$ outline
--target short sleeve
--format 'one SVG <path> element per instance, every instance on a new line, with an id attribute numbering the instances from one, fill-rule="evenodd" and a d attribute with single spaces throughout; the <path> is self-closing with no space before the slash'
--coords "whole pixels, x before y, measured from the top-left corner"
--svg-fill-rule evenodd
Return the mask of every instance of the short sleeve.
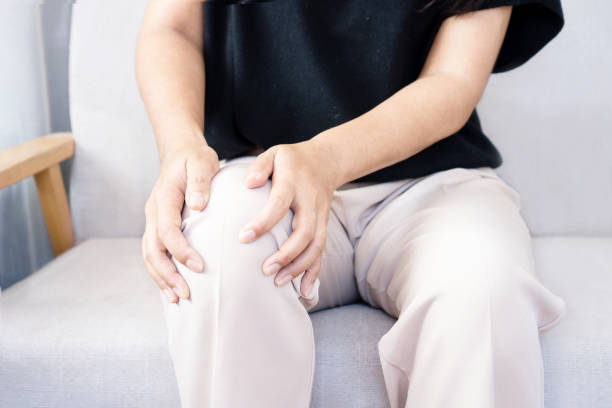
<path id="1" fill-rule="evenodd" d="M 468 11 L 504 6 L 513 6 L 511 17 L 505 38 L 492 72 L 496 73 L 508 71 L 523 64 L 536 54 L 560 32 L 564 24 L 564 17 L 560 0 L 483 0 Z"/>

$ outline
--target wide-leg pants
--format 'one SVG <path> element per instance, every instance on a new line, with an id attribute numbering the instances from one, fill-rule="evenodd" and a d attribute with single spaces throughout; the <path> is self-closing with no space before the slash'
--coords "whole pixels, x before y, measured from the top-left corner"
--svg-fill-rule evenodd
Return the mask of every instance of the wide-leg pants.
<path id="1" fill-rule="evenodd" d="M 489 167 L 449 169 L 421 177 L 378 183 L 348 183 L 334 192 L 320 274 L 308 299 L 299 293 L 301 275 L 283 287 L 275 287 L 273 278 L 262 274 L 262 263 L 291 235 L 292 210 L 269 232 L 250 244 L 238 241 L 238 231 L 262 209 L 268 198 L 271 182 L 255 190 L 245 187 L 246 169 L 255 156 L 247 155 L 224 161 L 211 183 L 210 201 L 204 211 L 183 210 L 182 231 L 190 245 L 202 254 L 206 264 L 203 273 L 194 272 L 173 261 L 190 286 L 191 298 L 171 305 L 160 292 L 168 329 L 168 343 L 183 408 L 207 407 L 308 408 L 310 401 L 314 370 L 314 338 L 309 312 L 362 300 L 398 319 L 378 343 L 378 351 L 391 408 L 544 408 L 543 369 L 539 333 L 556 325 L 566 310 L 565 301 L 540 283 L 535 274 L 530 232 L 520 213 L 520 196 Z"/>

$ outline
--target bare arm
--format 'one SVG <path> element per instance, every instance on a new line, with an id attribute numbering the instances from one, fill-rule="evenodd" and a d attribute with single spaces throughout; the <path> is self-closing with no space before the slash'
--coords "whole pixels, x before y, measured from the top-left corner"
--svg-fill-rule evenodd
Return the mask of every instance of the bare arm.
<path id="1" fill-rule="evenodd" d="M 405 159 L 459 130 L 466 122 L 481 97 L 502 44 L 511 14 L 511 7 L 507 6 L 477 11 L 448 18 L 441 25 L 418 79 L 403 88 L 371 110 L 356 118 L 323 132 L 312 139 L 322 149 L 332 155 L 337 165 L 337 186 Z"/>
<path id="2" fill-rule="evenodd" d="M 193 139 L 203 142 L 205 75 L 203 53 L 203 25 L 202 2 L 193 0 L 151 0 L 147 6 L 137 41 L 136 56 L 136 74 L 140 92 L 151 121 L 161 156 L 178 144 Z"/>
<path id="3" fill-rule="evenodd" d="M 279 287 L 306 270 L 301 289 L 303 296 L 309 293 L 321 267 L 321 254 L 325 245 L 327 224 L 333 191 L 343 184 L 407 158 L 455 132 L 463 126 L 482 95 L 502 44 L 511 14 L 511 7 L 498 7 L 447 18 L 440 27 L 422 70 L 418 78 L 369 111 L 354 119 L 329 129 L 304 142 L 274 145 L 260 155 L 250 168 L 245 184 L 250 188 L 258 188 L 272 175 L 271 195 L 264 209 L 244 227 L 239 237 L 243 242 L 251 242 L 270 230 L 290 207 L 294 212 L 294 229 L 286 242 L 264 262 L 263 273 L 276 275 L 275 281 Z"/>
<path id="4" fill-rule="evenodd" d="M 151 276 L 166 295 L 170 303 L 189 296 L 189 287 L 167 255 L 167 251 L 179 262 L 196 272 L 201 272 L 204 267 L 204 260 L 193 248 L 189 247 L 181 231 L 181 214 L 184 202 L 193 210 L 203 210 L 208 200 L 210 181 L 219 169 L 219 161 L 216 152 L 208 146 L 203 135 L 204 117 L 205 68 L 203 54 L 203 2 L 199 0 L 149 0 L 137 41 L 136 58 L 136 73 L 139 89 L 145 105 L 156 137 L 161 163 L 160 173 L 145 207 L 146 223 L 142 241 L 143 260 Z"/>

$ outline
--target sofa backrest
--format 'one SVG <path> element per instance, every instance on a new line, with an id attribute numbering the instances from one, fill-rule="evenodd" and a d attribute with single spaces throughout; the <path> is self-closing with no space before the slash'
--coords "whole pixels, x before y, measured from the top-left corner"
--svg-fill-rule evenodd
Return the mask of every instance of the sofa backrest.
<path id="1" fill-rule="evenodd" d="M 484 129 L 502 153 L 504 164 L 496 170 L 504 179 L 521 193 L 524 215 L 533 234 L 612 234 L 612 104 L 609 98 L 609 74 L 612 70 L 612 54 L 606 52 L 612 32 L 607 22 L 612 6 L 604 0 L 592 0 L 588 2 L 569 1 L 565 2 L 566 25 L 560 35 L 525 65 L 507 73 L 493 75 L 478 109 Z M 138 91 L 134 68 L 134 53 L 137 35 L 147 0 L 78 0 L 73 6 L 70 51 L 70 110 L 76 150 L 71 172 L 70 199 L 77 240 L 95 237 L 140 236 L 144 228 L 144 204 L 159 172 L 158 157 L 152 129 Z"/>
<path id="2" fill-rule="evenodd" d="M 158 156 L 151 126 L 137 87 L 134 65 L 136 39 L 147 0 L 78 0 L 73 4 L 69 58 L 69 89 L 71 122 L 76 148 L 71 170 L 70 189 L 70 204 L 77 241 L 92 237 L 139 236 L 144 230 L 144 204 L 159 171 Z"/>

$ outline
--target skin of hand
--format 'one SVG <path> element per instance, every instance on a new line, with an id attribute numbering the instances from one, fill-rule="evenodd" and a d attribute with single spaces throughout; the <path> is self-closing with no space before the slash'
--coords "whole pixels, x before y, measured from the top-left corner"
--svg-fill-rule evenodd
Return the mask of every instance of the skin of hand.
<path id="1" fill-rule="evenodd" d="M 289 209 L 293 210 L 292 233 L 276 252 L 265 260 L 261 268 L 265 275 L 275 275 L 275 284 L 281 287 L 306 270 L 301 283 L 300 292 L 305 296 L 309 295 L 321 267 L 321 256 L 325 246 L 327 227 L 333 192 L 337 187 L 337 169 L 333 164 L 333 160 L 324 158 L 325 152 L 309 140 L 299 143 L 275 145 L 258 155 L 249 167 L 245 183 L 247 188 L 257 188 L 263 186 L 271 176 L 272 182 L 269 199 L 264 207 L 241 231 L 237 239 L 244 243 L 252 242 L 267 232 L 282 219 Z"/>
<path id="2" fill-rule="evenodd" d="M 178 302 L 177 292 L 183 298 L 189 298 L 189 288 L 183 277 L 177 271 L 169 256 L 173 255 L 179 262 L 196 271 L 202 270 L 204 263 L 199 254 L 188 246 L 180 230 L 182 206 L 185 200 L 188 207 L 194 210 L 204 209 L 209 188 L 209 181 L 218 170 L 219 162 L 215 151 L 207 145 L 203 133 L 204 121 L 205 69 L 203 54 L 204 31 L 203 20 L 203 9 L 201 1 L 183 0 L 149 0 L 138 36 L 135 59 L 135 73 L 141 95 L 151 121 L 158 147 L 160 158 L 160 173 L 145 207 L 146 222 L 142 242 L 142 254 L 146 268 L 170 302 Z"/>
<path id="3" fill-rule="evenodd" d="M 210 182 L 219 169 L 219 162 L 217 154 L 212 148 L 203 143 L 191 142 L 183 145 L 165 153 L 162 160 L 159 176 L 145 205 L 146 226 L 142 239 L 142 252 L 145 265 L 150 275 L 164 292 L 169 302 L 178 302 L 178 297 L 185 299 L 190 297 L 189 287 L 168 256 L 167 251 L 173 255 L 176 260 L 195 272 L 203 272 L 205 263 L 199 253 L 189 246 L 181 231 L 182 213 L 183 204 L 194 210 L 200 211 L 205 208 L 209 198 Z"/>
<path id="4" fill-rule="evenodd" d="M 259 156 L 249 169 L 246 180 L 247 188 L 258 188 L 272 175 L 272 188 L 269 201 L 262 211 L 244 227 L 239 236 L 241 242 L 252 242 L 271 229 L 285 214 L 290 207 L 294 211 L 293 230 L 287 241 L 263 263 L 262 269 L 266 275 L 276 274 L 275 282 L 279 287 L 306 270 L 300 291 L 306 297 L 319 272 L 327 222 L 333 190 L 343 184 L 405 159 L 459 130 L 464 125 L 481 97 L 504 39 L 511 15 L 511 7 L 507 6 L 476 11 L 445 19 L 438 32 L 418 79 L 404 87 L 372 109 L 353 119 L 320 133 L 306 142 L 273 146 Z"/>
<path id="5" fill-rule="evenodd" d="M 307 269 L 300 291 L 306 296 L 319 271 L 332 193 L 340 185 L 405 159 L 459 130 L 467 120 L 482 94 L 502 43 L 510 17 L 511 7 L 496 7 L 447 18 L 440 27 L 418 79 L 404 87 L 369 111 L 349 121 L 322 132 L 306 142 L 273 146 L 259 156 L 249 173 L 262 174 L 247 178 L 247 187 L 258 188 L 271 176 L 273 185 L 269 202 L 256 218 L 246 225 L 239 239 L 250 243 L 272 228 L 290 207 L 294 212 L 293 232 L 285 244 L 265 261 L 263 267 L 278 262 L 282 274 L 295 276 Z M 185 2 L 166 0 L 152 0 L 146 20 L 151 29 L 144 27 L 139 52 L 139 81 L 155 129 L 162 162 L 161 172 L 146 206 L 147 225 L 143 238 L 143 255 L 148 270 L 171 302 L 178 300 L 171 288 L 186 298 L 189 294 L 187 285 L 168 257 L 167 251 L 188 267 L 201 270 L 205 263 L 195 250 L 189 248 L 180 230 L 184 191 L 188 207 L 194 205 L 189 190 L 189 168 L 197 169 L 199 162 L 205 163 L 193 173 L 203 192 L 218 169 L 217 155 L 207 146 L 202 134 L 204 81 L 203 69 L 201 9 Z M 160 50 L 170 50 L 174 53 L 171 59 Z M 177 80 L 166 81 L 169 76 Z"/>

